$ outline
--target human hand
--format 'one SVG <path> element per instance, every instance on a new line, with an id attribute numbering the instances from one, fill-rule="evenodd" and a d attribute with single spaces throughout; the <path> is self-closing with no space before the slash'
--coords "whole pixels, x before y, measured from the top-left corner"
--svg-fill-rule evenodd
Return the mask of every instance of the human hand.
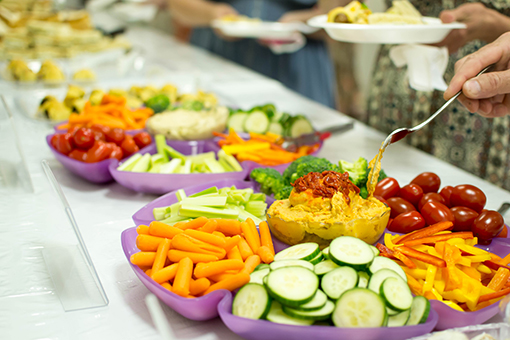
<path id="1" fill-rule="evenodd" d="M 510 32 L 504 34 L 492 43 L 485 46 L 476 52 L 461 59 L 455 64 L 455 74 L 444 94 L 445 100 L 450 98 L 462 89 L 463 93 L 457 98 L 470 112 L 479 114 L 486 117 L 501 117 L 510 114 Z M 475 77 L 481 70 L 492 64 L 496 65 L 487 73 Z"/>
<path id="2" fill-rule="evenodd" d="M 222 19 L 223 17 L 230 16 L 237 16 L 238 12 L 231 6 L 225 3 L 215 3 L 212 11 L 211 12 L 211 21 Z M 214 31 L 217 36 L 224 40 L 229 41 L 237 41 L 241 39 L 225 35 L 221 30 L 215 28 Z"/>

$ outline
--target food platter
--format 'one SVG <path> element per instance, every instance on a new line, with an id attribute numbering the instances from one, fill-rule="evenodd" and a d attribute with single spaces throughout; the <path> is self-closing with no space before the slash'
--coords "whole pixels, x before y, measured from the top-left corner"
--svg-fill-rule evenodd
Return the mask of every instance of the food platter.
<path id="1" fill-rule="evenodd" d="M 429 44 L 441 42 L 453 29 L 465 29 L 466 25 L 458 22 L 443 24 L 440 19 L 431 17 L 423 17 L 424 25 L 403 25 L 381 24 L 376 25 L 327 22 L 327 15 L 321 15 L 311 18 L 307 23 L 312 27 L 325 29 L 329 36 L 335 40 L 346 42 L 357 43 L 399 44 Z"/>
<path id="2" fill-rule="evenodd" d="M 220 30 L 223 34 L 231 37 L 244 38 L 280 39 L 290 39 L 295 32 L 300 32 L 306 34 L 310 34 L 315 32 L 320 28 L 314 28 L 302 23 L 297 22 L 293 23 L 265 22 L 267 21 L 236 21 L 214 20 L 212 26 L 214 28 Z"/>

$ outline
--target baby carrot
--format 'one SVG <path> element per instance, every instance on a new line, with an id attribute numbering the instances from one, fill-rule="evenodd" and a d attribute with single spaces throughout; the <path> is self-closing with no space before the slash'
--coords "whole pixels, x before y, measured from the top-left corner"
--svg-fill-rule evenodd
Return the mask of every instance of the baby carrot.
<path id="1" fill-rule="evenodd" d="M 208 277 L 208 279 L 215 282 L 219 282 L 232 277 L 239 273 L 232 274 L 234 273 L 223 272 L 223 273 L 212 275 Z"/>
<path id="2" fill-rule="evenodd" d="M 236 235 L 232 237 L 227 239 L 226 242 L 226 246 L 225 244 L 224 249 L 228 252 L 235 246 L 237 246 L 242 237 L 240 235 Z"/>
<path id="3" fill-rule="evenodd" d="M 130 262 L 135 265 L 140 266 L 148 266 L 152 267 L 152 265 L 156 256 L 156 252 L 137 252 L 139 253 L 132 254 L 130 258 Z"/>
<path id="4" fill-rule="evenodd" d="M 149 227 L 145 225 L 139 225 L 136 230 L 138 235 L 143 234 L 149 234 Z"/>
<path id="5" fill-rule="evenodd" d="M 260 257 L 257 255 L 251 255 L 251 256 L 247 258 L 244 264 L 244 268 L 240 271 L 240 273 L 251 274 L 254 270 L 260 263 Z"/>
<path id="6" fill-rule="evenodd" d="M 217 225 L 217 226 L 216 230 L 223 233 L 223 234 L 231 236 L 241 234 L 241 228 L 240 223 L 238 220 L 230 219 L 216 219 Z"/>
<path id="7" fill-rule="evenodd" d="M 207 278 L 202 278 L 195 280 L 191 280 L 190 285 L 190 295 L 198 295 L 202 293 L 210 287 L 211 283 Z"/>
<path id="8" fill-rule="evenodd" d="M 160 243 L 163 242 L 164 238 L 152 236 L 150 235 L 141 234 L 137 236 L 136 241 L 136 247 L 142 251 L 154 252 L 158 250 L 157 249 Z"/>
<path id="9" fill-rule="evenodd" d="M 202 216 L 196 219 L 190 221 L 178 226 L 180 228 L 184 230 L 189 229 L 197 229 L 203 227 L 208 221 L 208 219 L 207 218 Z"/>
<path id="10" fill-rule="evenodd" d="M 171 249 L 168 253 L 168 259 L 172 262 L 178 262 L 182 259 L 186 257 L 189 257 L 192 261 L 193 263 L 197 263 L 202 262 L 204 263 L 216 261 L 219 259 L 217 256 L 208 254 L 198 253 L 178 250 L 176 249 Z"/>
<path id="11" fill-rule="evenodd" d="M 166 224 L 158 221 L 154 221 L 150 223 L 149 230 L 149 234 L 153 236 L 162 237 L 171 239 L 175 236 L 183 232 L 183 230 Z"/>
<path id="12" fill-rule="evenodd" d="M 205 232 L 210 234 L 214 232 L 215 231 L 217 227 L 217 223 L 216 220 L 211 219 L 207 221 L 203 227 L 199 228 L 200 231 Z"/>
<path id="13" fill-rule="evenodd" d="M 163 268 L 157 272 L 152 275 L 150 275 L 152 279 L 158 283 L 161 283 L 169 281 L 173 279 L 176 275 L 179 264 L 180 263 L 175 263 L 170 265 Z"/>
<path id="14" fill-rule="evenodd" d="M 238 246 L 240 253 L 244 261 L 245 260 L 250 256 L 253 255 L 253 251 L 252 250 L 245 239 L 241 237 L 237 246 Z"/>
<path id="15" fill-rule="evenodd" d="M 241 255 L 238 247 L 236 246 L 234 246 L 227 254 L 227 258 L 230 259 L 236 259 L 242 261 L 243 261 L 243 259 Z"/>
<path id="16" fill-rule="evenodd" d="M 168 239 L 164 239 L 159 245 L 156 254 L 154 262 L 152 268 L 152 274 L 156 273 L 164 267 L 167 255 L 169 251 L 171 241 Z"/>
<path id="17" fill-rule="evenodd" d="M 267 264 L 268 264 L 274 261 L 274 256 L 270 249 L 266 246 L 261 246 L 258 251 L 258 253 L 257 253 L 262 261 L 263 262 Z"/>
<path id="18" fill-rule="evenodd" d="M 193 271 L 193 263 L 190 258 L 185 258 L 181 260 L 180 259 L 179 263 L 173 284 L 172 291 L 176 294 L 184 297 L 189 295 L 189 287 Z"/>
<path id="19" fill-rule="evenodd" d="M 184 234 L 188 235 L 198 240 L 223 248 L 226 244 L 226 240 L 223 238 L 219 236 L 213 235 L 209 233 L 204 232 L 191 229 L 184 230 Z"/>
<path id="20" fill-rule="evenodd" d="M 152 269 L 147 269 L 145 272 L 145 274 L 149 276 L 150 278 L 152 271 Z"/>
<path id="21" fill-rule="evenodd" d="M 273 255 L 273 257 L 275 253 L 273 244 L 270 231 L 268 225 L 266 221 L 264 221 L 259 224 L 260 237 L 261 241 L 261 246 L 266 246 L 270 250 Z"/>
<path id="22" fill-rule="evenodd" d="M 236 260 L 226 259 L 228 260 L 223 260 L 215 262 L 207 263 L 198 263 L 194 271 L 194 274 L 196 278 L 206 277 L 224 272 L 228 270 L 235 269 L 241 269 L 245 266 L 242 261 Z"/>
<path id="23" fill-rule="evenodd" d="M 230 291 L 232 291 L 236 289 L 241 287 L 246 284 L 249 283 L 250 279 L 250 275 L 244 273 L 240 273 L 231 277 L 216 283 L 210 286 L 204 293 L 204 295 L 216 290 L 222 289 L 226 289 Z"/>
<path id="24" fill-rule="evenodd" d="M 225 250 L 221 248 L 199 241 L 184 234 L 179 234 L 173 238 L 171 243 L 173 248 L 179 250 L 192 252 L 213 255 L 219 258 L 223 258 L 226 254 Z"/>
<path id="25" fill-rule="evenodd" d="M 245 238 L 253 252 L 254 253 L 256 254 L 260 245 L 260 239 L 255 225 L 253 221 L 249 217 L 246 221 L 241 223 L 241 228 Z"/>
<path id="26" fill-rule="evenodd" d="M 167 282 L 163 282 L 162 284 L 161 282 L 161 286 L 170 291 L 172 290 L 172 289 L 171 285 Z"/>
<path id="27" fill-rule="evenodd" d="M 223 238 L 227 238 L 226 237 L 223 233 L 217 231 L 213 231 L 212 234 Z"/>

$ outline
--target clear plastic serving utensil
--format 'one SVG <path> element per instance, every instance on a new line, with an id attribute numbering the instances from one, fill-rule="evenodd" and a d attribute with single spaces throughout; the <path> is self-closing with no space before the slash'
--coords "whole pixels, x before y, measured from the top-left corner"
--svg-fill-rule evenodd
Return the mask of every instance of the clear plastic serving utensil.
<path id="1" fill-rule="evenodd" d="M 373 174 L 374 170 L 376 169 L 382 155 L 385 150 L 389 145 L 399 141 L 408 135 L 412 133 L 421 129 L 431 121 L 437 116 L 456 99 L 463 92 L 460 90 L 432 115 L 428 119 L 414 127 L 410 128 L 399 128 L 390 133 L 383 143 L 374 165 L 370 172 L 369 177 L 372 181 L 367 186 L 369 188 L 371 184 L 373 188 L 377 182 L 374 183 L 375 180 Z M 494 65 L 489 65 L 482 70 L 476 75 L 478 76 L 484 73 Z"/>

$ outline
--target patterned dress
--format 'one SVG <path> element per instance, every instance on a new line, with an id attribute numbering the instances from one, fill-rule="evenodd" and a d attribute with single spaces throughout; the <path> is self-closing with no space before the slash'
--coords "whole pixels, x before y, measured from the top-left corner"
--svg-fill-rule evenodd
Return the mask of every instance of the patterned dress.
<path id="1" fill-rule="evenodd" d="M 456 166 L 476 175 L 505 189 L 510 191 L 510 116 L 490 119 L 469 113 L 460 103 L 454 102 L 442 114 L 427 126 L 407 137 L 405 141 L 410 144 Z M 399 127 L 412 127 L 423 121 L 445 103 L 440 91 L 427 92 L 415 91 L 409 87 L 405 68 L 396 68 L 388 56 L 390 45 L 383 45 L 379 54 L 375 69 L 367 105 L 367 123 L 384 132 L 388 133 Z M 468 1 L 448 0 L 440 0 L 430 1 L 410 0 L 423 15 L 437 17 L 443 9 L 453 9 Z M 449 83 L 454 73 L 454 65 L 457 60 L 479 49 L 484 43 L 474 41 L 466 45 L 455 54 L 451 56 L 444 80 Z M 498 0 L 481 1 L 488 7 L 510 16 L 510 1 Z"/>

